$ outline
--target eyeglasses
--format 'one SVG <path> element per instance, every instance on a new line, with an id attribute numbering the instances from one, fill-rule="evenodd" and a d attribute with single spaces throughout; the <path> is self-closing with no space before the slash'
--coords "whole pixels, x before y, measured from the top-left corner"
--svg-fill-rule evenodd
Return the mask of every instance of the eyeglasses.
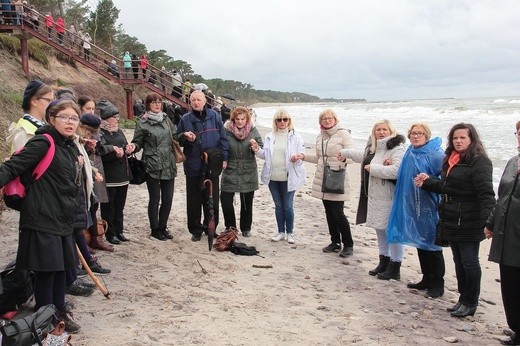
<path id="1" fill-rule="evenodd" d="M 288 122 L 289 120 L 289 118 L 278 118 L 277 117 L 276 122 L 283 122 L 281 121 L 285 122 Z"/>
<path id="2" fill-rule="evenodd" d="M 52 103 L 53 99 L 44 97 L 40 97 L 37 99 L 42 99 L 50 103 L 51 101 Z"/>
<path id="3" fill-rule="evenodd" d="M 516 131 L 518 132 L 514 132 L 515 137 L 516 136 L 520 136 L 520 131 Z"/>
<path id="4" fill-rule="evenodd" d="M 151 104 L 160 105 L 162 105 L 162 101 L 151 101 Z"/>
<path id="5" fill-rule="evenodd" d="M 423 132 L 410 132 L 410 136 L 413 137 L 421 137 L 425 135 L 425 133 Z"/>
<path id="6" fill-rule="evenodd" d="M 75 123 L 79 123 L 79 119 L 80 120 L 78 116 L 70 115 L 56 115 L 55 118 L 60 120 L 62 123 L 66 123 L 70 121 L 70 122 Z"/>
<path id="7" fill-rule="evenodd" d="M 322 121 L 332 121 L 335 119 L 332 117 L 325 117 L 320 120 Z"/>

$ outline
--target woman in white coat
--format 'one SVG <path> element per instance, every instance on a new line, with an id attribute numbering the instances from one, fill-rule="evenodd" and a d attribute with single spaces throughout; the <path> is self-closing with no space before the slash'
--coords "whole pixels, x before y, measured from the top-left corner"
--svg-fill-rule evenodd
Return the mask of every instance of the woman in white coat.
<path id="1" fill-rule="evenodd" d="M 298 156 L 304 153 L 304 143 L 302 137 L 294 131 L 292 120 L 290 114 L 284 110 L 278 110 L 273 117 L 273 131 L 266 135 L 263 149 L 255 141 L 251 139 L 251 147 L 258 157 L 265 161 L 261 175 L 261 180 L 263 184 L 268 185 L 275 205 L 275 214 L 278 228 L 277 233 L 270 239 L 273 241 L 279 241 L 285 239 L 286 235 L 288 243 L 293 244 L 295 241 L 293 236 L 294 222 L 294 215 L 293 202 L 295 191 L 300 187 L 304 185 L 306 180 L 306 174 L 304 165 L 302 161 Z"/>
<path id="2" fill-rule="evenodd" d="M 392 206 L 396 179 L 400 163 L 405 152 L 403 136 L 397 134 L 395 127 L 387 120 L 381 120 L 374 124 L 371 135 L 371 146 L 369 152 L 374 155 L 372 160 L 363 167 L 369 173 L 368 196 L 367 226 L 376 229 L 379 251 L 379 263 L 377 267 L 369 272 L 369 274 L 385 280 L 393 279 L 400 280 L 400 268 L 404 253 L 404 246 L 400 244 L 388 244 L 386 230 Z M 342 149 L 338 156 L 339 160 L 351 159 L 355 162 L 364 162 L 365 150 Z"/>

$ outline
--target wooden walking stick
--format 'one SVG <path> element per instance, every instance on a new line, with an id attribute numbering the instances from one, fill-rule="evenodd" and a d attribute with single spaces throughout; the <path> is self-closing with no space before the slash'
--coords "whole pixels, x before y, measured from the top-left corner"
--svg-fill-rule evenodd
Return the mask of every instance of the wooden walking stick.
<path id="1" fill-rule="evenodd" d="M 94 283 L 105 297 L 108 299 L 111 299 L 110 294 L 110 293 L 107 288 L 103 285 L 97 277 L 91 270 L 83 256 L 78 246 L 76 244 L 76 247 L 79 259 L 90 278 L 92 279 Z"/>

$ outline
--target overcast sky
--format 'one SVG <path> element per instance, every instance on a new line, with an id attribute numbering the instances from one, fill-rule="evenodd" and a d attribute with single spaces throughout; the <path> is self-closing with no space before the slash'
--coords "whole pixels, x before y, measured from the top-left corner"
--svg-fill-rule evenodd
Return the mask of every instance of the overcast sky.
<path id="1" fill-rule="evenodd" d="M 175 59 L 181 59 L 190 63 L 194 71 L 206 78 L 230 79 L 250 83 L 257 89 L 306 92 L 320 97 L 349 98 L 365 98 L 371 101 L 450 97 L 513 96 L 520 95 L 520 0 L 485 1 L 481 0 L 410 1 L 372 0 L 190 0 L 174 1 L 112 0 L 120 11 L 119 20 L 128 35 L 135 36 L 150 50 L 164 49 Z M 90 4 L 95 5 L 98 0 L 91 0 Z"/>

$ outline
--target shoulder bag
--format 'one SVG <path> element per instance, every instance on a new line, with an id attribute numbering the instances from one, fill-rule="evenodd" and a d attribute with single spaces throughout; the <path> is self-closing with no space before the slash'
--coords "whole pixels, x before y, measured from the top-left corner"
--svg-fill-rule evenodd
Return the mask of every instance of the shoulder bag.
<path id="1" fill-rule="evenodd" d="M 328 146 L 328 141 L 331 139 L 329 138 L 325 144 L 325 142 L 322 137 L 322 155 L 324 164 L 323 171 L 322 183 L 322 187 L 321 191 L 325 193 L 341 194 L 345 193 L 344 187 L 345 173 L 345 168 L 339 168 L 336 170 L 332 169 L 327 162 L 328 158 L 325 154 L 327 148 L 323 146 Z"/>

